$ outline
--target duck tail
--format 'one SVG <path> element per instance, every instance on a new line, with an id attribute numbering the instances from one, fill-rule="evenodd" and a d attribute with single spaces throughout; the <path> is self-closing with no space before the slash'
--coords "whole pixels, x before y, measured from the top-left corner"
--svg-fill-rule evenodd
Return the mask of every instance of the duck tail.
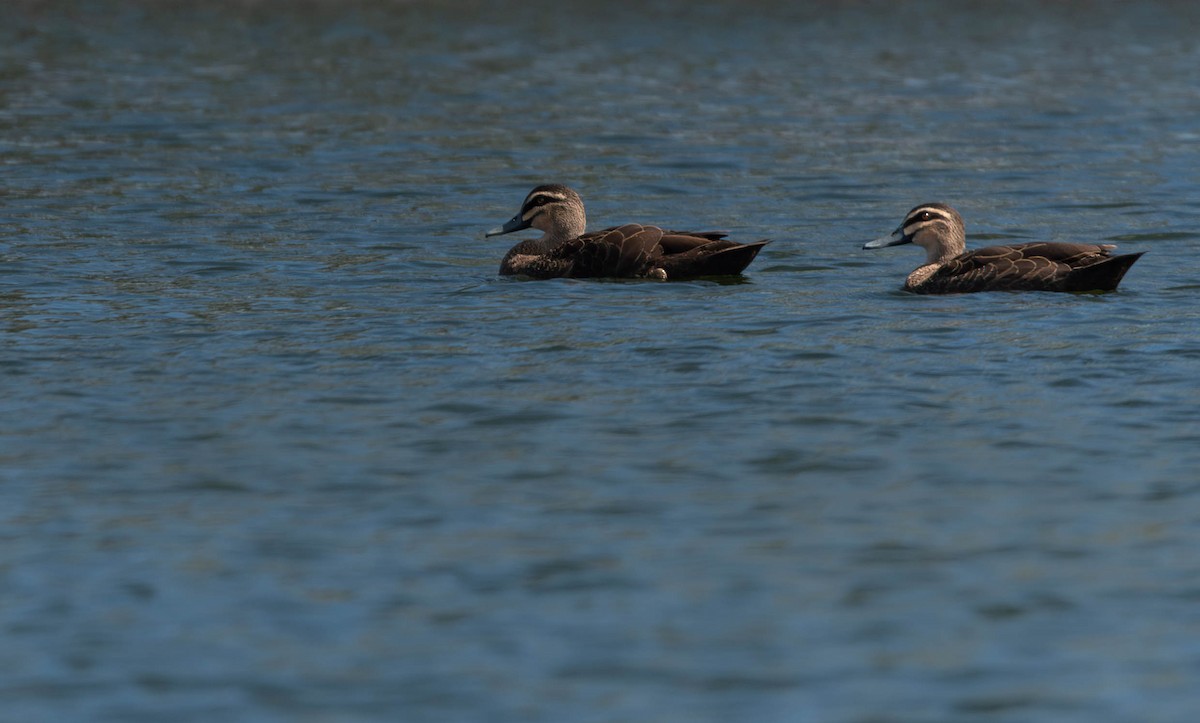
<path id="1" fill-rule="evenodd" d="M 1076 270 L 1069 278 L 1069 291 L 1110 291 L 1115 290 L 1131 266 L 1142 256 L 1144 252 L 1120 255 L 1108 258 L 1100 262 Z"/>
<path id="2" fill-rule="evenodd" d="M 700 256 L 689 271 L 691 276 L 723 276 L 740 274 L 756 257 L 761 249 L 769 243 L 769 239 L 755 242 L 734 245 L 714 250 L 709 253 L 704 253 L 702 246 Z"/>

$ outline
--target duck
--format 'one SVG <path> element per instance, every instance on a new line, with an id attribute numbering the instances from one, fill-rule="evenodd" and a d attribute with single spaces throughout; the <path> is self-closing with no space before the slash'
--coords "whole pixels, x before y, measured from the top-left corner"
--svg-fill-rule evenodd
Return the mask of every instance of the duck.
<path id="1" fill-rule="evenodd" d="M 576 191 L 562 184 L 544 184 L 536 187 L 526 196 L 517 214 L 503 225 L 486 232 L 486 238 L 532 228 L 542 231 L 542 237 L 524 240 L 512 247 L 501 260 L 500 275 L 544 279 L 565 277 L 576 278 L 619 278 L 665 280 L 693 279 L 700 277 L 739 275 L 770 240 L 740 243 L 725 239 L 728 233 L 718 231 L 686 232 L 665 230 L 656 226 L 632 223 L 586 233 L 586 215 L 582 199 Z"/>
<path id="2" fill-rule="evenodd" d="M 1115 290 L 1128 270 L 1145 252 L 1117 255 L 1111 254 L 1114 244 L 1036 242 L 994 246 L 967 251 L 965 245 L 965 225 L 959 213 L 947 204 L 934 202 L 918 205 L 908 212 L 900 226 L 890 234 L 866 243 L 863 249 L 876 249 L 912 243 L 926 249 L 927 260 L 907 277 L 904 290 L 922 294 L 941 294 L 996 291 L 1102 292 Z"/>

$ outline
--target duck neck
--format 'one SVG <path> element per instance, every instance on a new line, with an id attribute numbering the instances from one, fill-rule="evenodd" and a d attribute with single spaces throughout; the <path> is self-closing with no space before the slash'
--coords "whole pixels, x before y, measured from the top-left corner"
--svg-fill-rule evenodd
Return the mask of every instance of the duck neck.
<path id="1" fill-rule="evenodd" d="M 965 236 L 961 230 L 955 229 L 947 236 L 930 238 L 919 238 L 914 241 L 926 250 L 926 264 L 940 266 L 965 252 Z"/>
<path id="2" fill-rule="evenodd" d="M 557 226 L 553 228 L 545 231 L 541 237 L 531 240 L 534 248 L 538 249 L 541 254 L 549 251 L 563 243 L 576 239 L 584 233 L 583 228 Z"/>
<path id="3" fill-rule="evenodd" d="M 586 229 L 586 217 L 582 208 L 568 207 L 560 207 L 552 210 L 544 225 L 536 224 L 534 226 L 544 231 L 543 237 L 536 239 L 545 252 L 561 243 L 575 239 L 584 234 Z"/>
<path id="4" fill-rule="evenodd" d="M 942 247 L 944 248 L 931 248 L 927 250 L 926 265 L 933 266 L 941 266 L 962 253 L 961 246 L 958 250 Z"/>

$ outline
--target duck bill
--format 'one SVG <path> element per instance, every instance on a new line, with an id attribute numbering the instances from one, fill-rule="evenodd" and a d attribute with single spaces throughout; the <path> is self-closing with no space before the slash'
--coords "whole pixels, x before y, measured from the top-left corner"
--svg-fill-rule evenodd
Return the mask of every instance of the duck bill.
<path id="1" fill-rule="evenodd" d="M 912 242 L 913 238 L 904 234 L 903 227 L 900 227 L 890 234 L 868 242 L 862 247 L 865 249 L 877 249 L 900 245 Z"/>
<path id="2" fill-rule="evenodd" d="M 485 237 L 489 237 L 506 234 L 525 229 L 530 227 L 530 221 L 522 218 L 520 213 L 501 226 L 497 227 L 486 232 Z"/>

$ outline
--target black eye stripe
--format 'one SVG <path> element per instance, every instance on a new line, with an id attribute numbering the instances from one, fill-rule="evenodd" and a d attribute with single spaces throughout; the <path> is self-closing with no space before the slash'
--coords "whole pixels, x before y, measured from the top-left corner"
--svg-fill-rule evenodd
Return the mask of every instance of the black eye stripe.
<path id="1" fill-rule="evenodd" d="M 566 199 L 539 193 L 526 201 L 521 210 L 521 215 L 526 215 L 536 210 L 539 212 L 542 207 L 552 204 L 565 202 Z"/>
<path id="2" fill-rule="evenodd" d="M 927 210 L 923 210 L 918 213 L 913 214 L 906 220 L 904 225 L 907 226 L 924 222 L 938 220 L 948 222 L 949 218 L 939 213 L 932 212 Z"/>
<path id="3" fill-rule="evenodd" d="M 552 197 L 540 194 L 529 199 L 525 204 L 524 209 L 527 210 L 543 206 L 558 200 Z"/>

